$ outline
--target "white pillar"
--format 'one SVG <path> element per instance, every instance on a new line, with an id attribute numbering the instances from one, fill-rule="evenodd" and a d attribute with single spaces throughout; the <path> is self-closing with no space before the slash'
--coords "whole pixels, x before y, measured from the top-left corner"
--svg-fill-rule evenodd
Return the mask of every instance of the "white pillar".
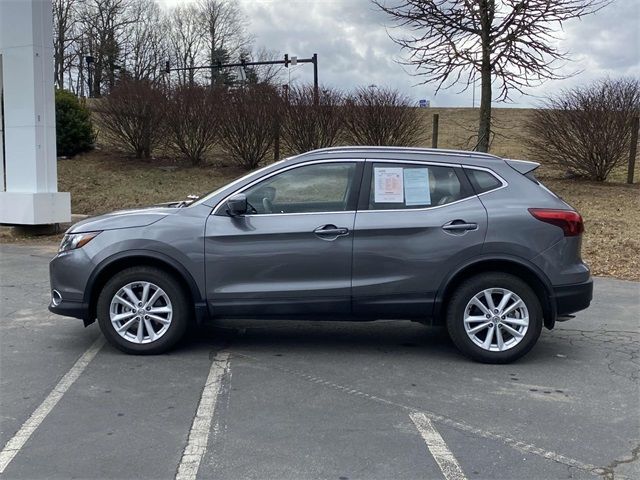
<path id="1" fill-rule="evenodd" d="M 53 68 L 52 5 L 50 0 L 0 0 L 0 87 L 3 93 L 4 111 L 3 127 L 4 155 L 4 168 L 0 170 L 2 184 L 0 190 L 0 223 L 30 225 L 70 222 L 70 193 L 57 192 L 57 172 Z"/>

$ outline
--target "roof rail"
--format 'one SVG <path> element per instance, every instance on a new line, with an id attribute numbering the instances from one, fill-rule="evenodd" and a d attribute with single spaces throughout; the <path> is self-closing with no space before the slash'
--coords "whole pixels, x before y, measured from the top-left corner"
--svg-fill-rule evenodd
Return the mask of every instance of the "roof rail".
<path id="1" fill-rule="evenodd" d="M 431 148 L 411 147 L 379 146 L 340 146 L 338 147 L 330 147 L 313 150 L 300 155 L 303 156 L 319 153 L 362 152 L 373 152 L 377 151 L 386 152 L 391 152 L 395 151 L 408 153 L 451 155 L 461 155 L 477 157 L 491 158 L 495 159 L 500 158 L 492 154 L 481 152 L 461 150 Z"/>

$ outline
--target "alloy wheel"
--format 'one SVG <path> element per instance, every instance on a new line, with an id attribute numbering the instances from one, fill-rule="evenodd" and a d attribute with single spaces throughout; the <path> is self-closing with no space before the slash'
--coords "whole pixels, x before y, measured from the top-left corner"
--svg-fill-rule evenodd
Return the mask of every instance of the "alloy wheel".
<path id="1" fill-rule="evenodd" d="M 524 337 L 529 327 L 529 313 L 526 305 L 522 299 L 512 291 L 502 288 L 490 288 L 481 291 L 471 298 L 464 310 L 464 327 L 465 331 L 474 344 L 487 351 L 499 352 L 511 349 L 520 343 Z"/>
<path id="2" fill-rule="evenodd" d="M 112 325 L 115 331 L 123 338 L 131 343 L 142 344 L 154 342 L 164 335 L 170 327 L 173 314 L 173 308 L 169 297 L 163 289 L 153 283 L 144 281 L 140 281 L 127 284 L 118 290 L 111 300 L 109 312 Z"/>

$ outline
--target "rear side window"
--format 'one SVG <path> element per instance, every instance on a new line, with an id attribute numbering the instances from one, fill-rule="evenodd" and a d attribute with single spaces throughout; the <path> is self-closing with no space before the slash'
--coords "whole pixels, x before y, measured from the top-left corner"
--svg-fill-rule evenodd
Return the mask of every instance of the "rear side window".
<path id="1" fill-rule="evenodd" d="M 423 208 L 451 203 L 465 197 L 462 186 L 454 168 L 438 166 L 411 164 L 385 163 L 374 163 L 371 174 L 371 182 L 369 200 L 369 209 L 377 210 L 408 209 Z"/>
<path id="2" fill-rule="evenodd" d="M 465 171 L 476 193 L 479 194 L 493 190 L 501 186 L 502 182 L 489 172 L 483 170 L 465 169 Z"/>

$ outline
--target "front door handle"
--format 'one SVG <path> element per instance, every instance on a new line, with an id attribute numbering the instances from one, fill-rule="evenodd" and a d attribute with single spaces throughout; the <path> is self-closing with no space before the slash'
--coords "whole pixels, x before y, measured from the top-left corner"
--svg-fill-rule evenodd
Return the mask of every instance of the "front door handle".
<path id="1" fill-rule="evenodd" d="M 460 232 L 472 230 L 477 230 L 478 226 L 476 223 L 468 223 L 462 220 L 454 220 L 442 226 L 442 229 L 446 231 Z"/>
<path id="2" fill-rule="evenodd" d="M 320 226 L 313 231 L 313 233 L 322 238 L 329 237 L 336 237 L 340 236 L 347 235 L 349 232 L 348 228 L 342 227 L 337 227 L 334 225 L 329 224 L 329 225 Z"/>

